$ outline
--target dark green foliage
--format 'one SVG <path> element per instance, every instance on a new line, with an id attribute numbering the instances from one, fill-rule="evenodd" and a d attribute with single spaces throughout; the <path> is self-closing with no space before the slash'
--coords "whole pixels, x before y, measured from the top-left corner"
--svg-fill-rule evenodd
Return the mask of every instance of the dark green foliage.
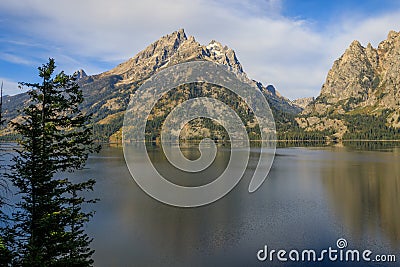
<path id="1" fill-rule="evenodd" d="M 82 110 L 89 113 L 94 114 L 93 121 L 97 122 L 106 117 L 121 111 L 125 111 L 126 108 L 129 102 L 130 96 L 134 89 L 139 87 L 138 83 L 128 84 L 130 85 L 125 84 L 116 86 L 116 82 L 117 83 L 122 80 L 122 77 L 115 75 L 111 75 L 100 78 L 96 80 L 89 76 L 79 80 L 78 82 L 81 86 L 85 97 L 85 101 L 81 105 Z M 116 101 L 120 106 L 119 108 L 111 110 L 102 106 L 109 100 Z"/>
<path id="2" fill-rule="evenodd" d="M 16 205 L 12 215 L 13 219 L 12 226 L 8 231 L 14 235 L 14 243 L 7 244 L 8 248 L 14 253 L 13 264 L 20 266 L 91 266 L 93 262 L 91 256 L 94 252 L 89 246 L 91 239 L 84 233 L 83 228 L 92 216 L 93 212 L 84 212 L 81 206 L 95 202 L 81 196 L 82 192 L 93 190 L 95 180 L 90 180 L 78 183 L 71 182 L 66 176 L 66 172 L 71 172 L 84 167 L 88 154 L 97 150 L 93 144 L 91 127 L 86 126 L 89 118 L 80 111 L 79 106 L 83 101 L 82 92 L 72 76 L 67 75 L 62 72 L 53 77 L 55 62 L 50 58 L 48 63 L 39 68 L 39 75 L 43 80 L 42 84 L 20 83 L 32 89 L 28 93 L 30 100 L 29 104 L 23 111 L 23 122 L 12 123 L 16 132 L 21 135 L 20 148 L 16 152 L 8 177 L 16 189 L 21 199 Z"/>
<path id="3" fill-rule="evenodd" d="M 312 143 L 321 144 L 326 143 L 326 137 L 334 133 L 330 131 L 306 131 L 298 125 L 298 124 L 294 118 L 298 115 L 285 112 L 283 112 L 278 109 L 274 108 L 274 106 L 270 105 L 275 121 L 277 133 L 277 140 L 292 144 L 307 142 L 311 141 Z"/>
<path id="4" fill-rule="evenodd" d="M 201 97 L 206 97 L 218 99 L 233 109 L 242 121 L 246 128 L 250 140 L 257 140 L 261 139 L 261 136 L 258 124 L 254 127 L 251 127 L 246 124 L 256 121 L 253 113 L 242 99 L 233 92 L 219 86 L 200 82 L 198 82 L 180 86 L 168 92 L 156 103 L 151 112 L 152 119 L 147 121 L 146 128 L 146 141 L 155 141 L 161 136 L 161 129 L 165 119 L 175 106 L 190 99 Z M 210 134 L 209 138 L 216 141 L 225 141 L 229 140 L 228 134 L 222 125 L 217 124 L 215 121 L 204 118 L 200 118 L 190 122 L 189 125 L 193 128 L 205 128 L 210 130 Z M 190 137 L 190 140 L 196 140 L 204 138 L 206 136 L 196 136 Z M 162 115 L 155 116 L 154 114 L 161 112 Z"/>
<path id="5" fill-rule="evenodd" d="M 110 136 L 114 134 L 116 132 L 122 127 L 124 118 L 122 113 L 121 115 L 112 120 L 108 123 L 106 124 L 94 124 L 93 127 L 93 134 L 96 140 L 97 141 L 101 143 L 108 143 L 109 141 Z"/>
<path id="6" fill-rule="evenodd" d="M 216 98 L 231 107 L 238 114 L 246 128 L 250 140 L 260 140 L 260 131 L 257 123 L 255 127 L 248 126 L 248 122 L 255 122 L 255 116 L 248 108 L 246 104 L 234 93 L 218 86 L 200 83 L 194 83 L 182 86 L 168 92 L 165 96 L 160 99 L 151 112 L 152 116 L 160 111 L 162 115 L 156 116 L 147 121 L 146 130 L 146 141 L 155 141 L 159 138 L 163 122 L 172 109 L 174 107 L 180 103 L 189 99 L 199 97 L 211 97 Z M 311 141 L 318 143 L 326 143 L 326 137 L 334 133 L 330 131 L 318 132 L 320 131 L 308 132 L 301 128 L 295 120 L 296 114 L 280 110 L 276 103 L 272 103 L 273 99 L 266 97 L 274 117 L 278 140 L 282 140 L 290 142 L 300 142 Z M 204 127 L 210 130 L 210 134 L 209 138 L 216 140 L 225 141 L 230 139 L 224 128 L 209 119 L 201 118 L 193 121 L 189 123 L 192 128 Z M 204 136 L 194 136 L 190 140 L 196 140 Z"/>
<path id="7" fill-rule="evenodd" d="M 377 116 L 371 115 L 363 115 L 359 114 L 355 115 L 345 115 L 343 116 L 347 123 L 348 130 L 343 137 L 343 139 L 352 140 L 350 139 L 369 140 L 400 140 L 400 129 L 393 128 L 387 125 L 386 118 L 390 111 L 383 111 L 381 115 Z"/>
<path id="8" fill-rule="evenodd" d="M 398 148 L 399 144 L 398 142 L 386 141 L 387 142 L 377 141 L 364 141 L 366 140 L 358 141 L 351 140 L 349 141 L 343 141 L 343 144 L 347 147 L 351 149 L 360 150 L 366 150 L 370 151 L 371 150 L 375 150 L 379 151 L 386 150 L 390 151 L 394 149 Z"/>
<path id="9" fill-rule="evenodd" d="M 13 133 L 9 134 L 8 134 L 1 136 L 0 137 L 0 142 L 16 142 L 16 141 L 21 139 L 22 138 L 21 135 Z"/>

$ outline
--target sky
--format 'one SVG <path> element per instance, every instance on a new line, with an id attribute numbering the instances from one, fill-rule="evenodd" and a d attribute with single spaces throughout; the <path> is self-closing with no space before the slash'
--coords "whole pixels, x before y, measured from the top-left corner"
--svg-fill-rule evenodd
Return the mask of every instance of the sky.
<path id="1" fill-rule="evenodd" d="M 249 77 L 261 82 L 265 85 L 273 84 L 280 93 L 290 99 L 313 96 L 317 96 L 332 64 L 345 50 L 353 40 L 359 40 L 365 47 L 369 42 L 375 47 L 386 38 L 390 30 L 400 31 L 400 0 L 366 0 L 362 1 L 348 0 L 302 0 L 147 0 L 115 0 L 111 1 L 95 0 L 72 0 L 66 1 L 56 0 L 1 0 L 0 5 L 1 15 L 0 20 L 0 81 L 4 81 L 4 93 L 11 95 L 20 93 L 17 82 L 37 82 L 37 67 L 46 62 L 49 57 L 55 58 L 59 70 L 71 74 L 76 70 L 82 68 L 89 74 L 97 74 L 110 69 L 132 57 L 151 43 L 163 36 L 184 27 L 186 35 L 192 35 L 202 44 L 207 44 L 214 39 L 235 50 L 238 58 Z"/>

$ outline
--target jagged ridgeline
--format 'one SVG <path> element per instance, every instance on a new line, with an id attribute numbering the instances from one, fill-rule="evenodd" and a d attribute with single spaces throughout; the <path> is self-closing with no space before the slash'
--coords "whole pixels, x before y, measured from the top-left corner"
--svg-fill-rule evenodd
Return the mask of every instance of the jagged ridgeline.
<path id="1" fill-rule="evenodd" d="M 374 140 L 387 139 L 400 139 L 400 32 L 390 31 L 386 40 L 382 41 L 375 49 L 370 43 L 365 47 L 357 41 L 353 41 L 341 57 L 335 61 L 328 74 L 319 96 L 306 106 L 304 110 L 296 120 L 305 131 L 330 131 L 333 137 L 347 139 L 370 139 Z"/>
<path id="2" fill-rule="evenodd" d="M 254 114 L 244 101 L 232 91 L 221 86 L 199 82 L 182 85 L 166 93 L 156 104 L 152 110 L 146 125 L 146 141 L 154 141 L 159 142 L 163 123 L 170 112 L 178 105 L 188 100 L 200 97 L 204 97 L 216 99 L 222 102 L 235 111 L 245 126 L 250 140 L 261 140 L 261 135 L 259 126 Z M 200 140 L 206 137 L 216 141 L 229 141 L 229 136 L 224 127 L 215 121 L 208 118 L 201 117 L 188 122 L 181 131 L 180 137 L 180 141 Z M 203 108 L 217 108 L 211 106 Z"/>
<path id="3" fill-rule="evenodd" d="M 85 99 L 82 108 L 84 112 L 93 114 L 93 126 L 95 135 L 100 142 L 121 142 L 121 130 L 125 112 L 132 94 L 149 78 L 156 73 L 177 64 L 197 60 L 209 61 L 224 65 L 239 76 L 246 82 L 259 89 L 267 99 L 274 114 L 278 133 L 281 125 L 287 128 L 294 122 L 294 115 L 300 112 L 301 108 L 279 94 L 272 85 L 266 86 L 248 78 L 234 51 L 230 48 L 214 40 L 207 45 L 200 45 L 193 36 L 187 37 L 183 29 L 177 31 L 162 37 L 125 62 L 110 70 L 96 75 L 88 75 L 82 70 L 76 71 L 77 81 L 83 92 Z M 27 104 L 27 94 L 23 93 L 15 96 L 6 96 L 4 100 L 4 115 L 7 120 L 19 120 L 21 114 L 17 111 Z M 226 135 L 221 128 L 206 120 L 201 125 L 197 125 L 199 121 L 192 121 L 190 130 L 182 133 L 189 135 L 185 138 L 198 138 L 198 134 L 194 134 L 194 128 L 200 129 L 205 125 L 209 125 L 210 135 L 214 138 L 225 139 Z M 206 95 L 213 94 L 219 99 L 219 97 L 227 103 L 236 103 L 229 106 L 242 107 L 236 96 L 228 94 L 223 88 L 207 89 L 201 86 L 201 93 Z M 176 102 L 185 101 L 192 94 L 189 87 L 176 88 Z M 148 127 L 156 129 L 162 117 L 158 118 L 158 117 L 150 119 Z M 157 106 L 160 111 L 165 109 L 172 103 L 167 103 L 162 99 L 160 105 L 166 104 L 166 107 Z M 1 133 L 12 138 L 12 132 L 9 128 Z M 150 140 L 156 138 L 157 133 L 147 135 Z M 253 135 L 251 123 L 248 127 L 249 134 Z M 258 138 L 257 134 L 249 138 Z"/>
<path id="4" fill-rule="evenodd" d="M 278 139 L 301 141 L 308 140 L 325 141 L 327 137 L 333 139 L 400 139 L 400 33 L 391 31 L 386 39 L 375 48 L 369 44 L 364 48 L 358 41 L 354 41 L 341 57 L 335 61 L 317 98 L 307 98 L 291 101 L 279 94 L 272 85 L 265 86 L 258 82 L 250 79 L 245 72 L 234 51 L 230 48 L 214 40 L 207 45 L 199 44 L 192 35 L 188 37 L 182 29 L 162 37 L 127 61 L 108 71 L 95 75 L 88 75 L 81 69 L 76 74 L 85 98 L 82 109 L 86 112 L 93 114 L 93 127 L 97 139 L 102 142 L 121 142 L 121 130 L 125 111 L 131 96 L 146 80 L 156 73 L 179 63 L 197 60 L 203 60 L 225 65 L 245 81 L 261 91 L 266 98 L 274 116 Z M 202 129 L 213 138 L 225 140 L 227 134 L 218 126 L 208 120 L 194 120 L 181 132 L 188 139 L 198 139 L 198 131 Z M 27 104 L 28 98 L 27 93 L 13 96 L 5 96 L 3 100 L 3 115 L 6 121 L 21 119 L 19 111 Z M 157 111 L 148 123 L 148 127 L 156 131 L 147 135 L 148 140 L 156 140 L 160 122 L 166 115 L 167 107 L 172 104 L 162 98 L 160 105 L 166 105 L 166 107 L 157 106 Z M 238 101 L 234 95 L 229 95 L 223 88 L 213 89 L 198 85 L 202 94 L 211 94 L 228 102 Z M 176 103 L 190 98 L 190 86 L 176 89 Z M 3 138 L 16 139 L 11 129 L 7 126 L 0 134 Z M 251 138 L 259 138 L 250 125 L 245 124 Z M 232 106 L 241 107 L 239 102 Z"/>

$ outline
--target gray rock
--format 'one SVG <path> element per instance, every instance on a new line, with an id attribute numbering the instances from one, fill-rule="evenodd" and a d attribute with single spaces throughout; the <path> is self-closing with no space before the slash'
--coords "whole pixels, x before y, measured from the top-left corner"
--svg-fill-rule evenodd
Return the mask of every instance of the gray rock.
<path id="1" fill-rule="evenodd" d="M 320 95 L 306 106 L 300 116 L 304 118 L 315 116 L 322 118 L 331 116 L 337 114 L 350 114 L 355 113 L 373 115 L 380 114 L 384 110 L 390 110 L 388 117 L 388 123 L 394 127 L 400 127 L 400 125 L 397 121 L 397 115 L 400 108 L 400 32 L 391 31 L 388 35 L 387 39 L 383 41 L 375 49 L 370 43 L 365 48 L 357 41 L 353 41 L 341 57 L 335 61 L 326 78 L 326 80 L 321 89 Z"/>

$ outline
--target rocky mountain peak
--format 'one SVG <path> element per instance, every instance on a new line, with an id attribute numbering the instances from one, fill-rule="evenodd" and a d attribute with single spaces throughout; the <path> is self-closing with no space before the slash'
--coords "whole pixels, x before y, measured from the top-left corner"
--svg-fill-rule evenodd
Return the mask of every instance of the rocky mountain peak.
<path id="1" fill-rule="evenodd" d="M 356 40 L 351 43 L 349 47 L 339 59 L 335 61 L 327 76 L 326 80 L 321 90 L 321 96 L 324 96 L 328 102 L 336 102 L 344 99 L 348 99 L 351 97 L 364 99 L 370 92 L 370 90 L 373 86 L 373 82 L 376 77 L 376 74 L 374 69 L 378 64 L 378 58 L 376 50 L 372 48 L 372 46 L 365 48 Z"/>
<path id="2" fill-rule="evenodd" d="M 100 74 L 99 77 L 103 77 L 111 75 L 118 75 L 124 80 L 141 80 L 145 79 L 160 69 L 169 66 L 187 61 L 198 60 L 207 60 L 226 65 L 238 73 L 243 74 L 243 69 L 233 50 L 214 40 L 210 42 L 207 46 L 202 45 L 196 41 L 193 36 L 186 37 L 185 30 L 181 29 L 172 33 L 162 37 L 148 46 L 132 58 L 113 69 L 107 72 Z"/>
<path id="3" fill-rule="evenodd" d="M 385 61 L 387 54 L 397 53 L 394 50 L 398 49 L 400 46 L 400 32 L 392 31 L 390 31 L 386 40 L 382 41 L 378 46 L 378 50 L 377 48 L 380 57 Z"/>
<path id="4" fill-rule="evenodd" d="M 224 48 L 227 50 L 228 49 L 226 45 L 225 47 L 219 42 L 215 40 L 211 40 L 209 44 L 205 47 L 209 50 L 214 52 L 215 53 L 216 53 L 220 52 L 224 50 Z"/>
<path id="5" fill-rule="evenodd" d="M 387 38 L 379 44 L 377 50 L 369 42 L 367 47 L 363 47 L 358 41 L 353 41 L 349 47 L 339 59 L 335 61 L 327 76 L 326 81 L 323 86 L 320 95 L 325 97 L 329 103 L 335 103 L 339 101 L 352 98 L 352 102 L 365 102 L 364 105 L 370 105 L 377 102 L 378 94 L 381 97 L 388 94 L 383 94 L 376 91 L 386 91 L 390 92 L 397 91 L 397 86 L 400 82 L 399 78 L 400 68 L 400 33 L 395 31 L 390 31 Z"/>
<path id="6" fill-rule="evenodd" d="M 108 75 L 112 74 L 117 75 L 121 75 L 125 79 L 142 79 L 150 75 L 155 71 L 163 66 L 168 63 L 170 57 L 174 55 L 178 49 L 184 42 L 188 40 L 183 28 L 170 34 L 164 36 L 159 39 L 148 46 L 132 58 L 125 62 L 119 65 L 115 68 L 103 74 Z"/>
<path id="7" fill-rule="evenodd" d="M 194 37 L 189 35 L 188 39 L 181 43 L 181 44 L 175 53 L 171 56 L 167 65 L 173 65 L 189 61 L 203 59 L 207 56 L 202 45 L 196 41 Z"/>
<path id="8" fill-rule="evenodd" d="M 183 28 L 180 29 L 176 31 L 171 34 L 172 35 L 176 34 L 178 38 L 179 38 L 181 35 L 183 39 L 184 39 L 188 38 L 186 36 L 186 34 Z"/>
<path id="9" fill-rule="evenodd" d="M 80 70 L 75 71 L 73 75 L 74 76 L 75 76 L 77 80 L 81 79 L 88 76 L 84 70 L 82 69 L 78 69 Z"/>
<path id="10" fill-rule="evenodd" d="M 232 49 L 225 45 L 224 47 L 220 42 L 213 40 L 205 47 L 209 53 L 210 58 L 214 61 L 218 63 L 226 65 L 230 67 L 239 73 L 243 73 L 243 69 L 239 61 L 236 56 L 236 53 Z"/>
<path id="11" fill-rule="evenodd" d="M 399 38 L 400 34 L 400 32 L 397 32 L 393 30 L 392 30 L 390 31 L 389 32 L 387 38 L 388 40 L 392 39 L 393 40 Z"/>
<path id="12" fill-rule="evenodd" d="M 343 55 L 339 59 L 340 63 L 346 63 L 350 61 L 359 60 L 364 60 L 365 58 L 365 49 L 358 40 L 354 40 L 350 45 L 345 51 Z"/>
<path id="13" fill-rule="evenodd" d="M 82 79 L 78 81 L 85 98 L 83 105 L 84 112 L 93 114 L 93 121 L 98 126 L 101 140 L 121 140 L 121 130 L 124 113 L 129 102 L 130 96 L 153 74 L 169 66 L 189 61 L 204 60 L 224 64 L 235 72 L 240 80 L 256 85 L 267 99 L 273 111 L 291 114 L 289 117 L 300 112 L 301 109 L 279 94 L 272 85 L 265 87 L 259 82 L 249 79 L 243 69 L 234 50 L 214 40 L 207 45 L 202 45 L 192 36 L 187 36 L 182 28 L 157 40 L 125 62 L 120 64 L 111 70 L 99 74 L 86 77 L 86 73 L 82 69 L 76 72 L 77 76 Z M 18 119 L 18 108 L 23 106 L 28 97 L 26 93 L 4 100 L 7 120 Z M 173 100 L 175 105 L 190 95 L 185 92 L 190 87 L 182 86 L 184 94 Z M 221 96 L 226 96 L 229 103 L 230 95 L 221 90 Z M 209 90 L 208 85 L 201 86 L 201 90 Z"/>
<path id="14" fill-rule="evenodd" d="M 387 53 L 392 53 L 391 51 L 394 49 L 398 48 L 400 45 L 400 32 L 392 31 L 390 31 L 388 35 L 386 40 L 382 41 L 378 46 L 378 50 L 377 48 L 380 57 L 385 58 Z"/>
<path id="15" fill-rule="evenodd" d="M 353 40 L 348 49 L 351 50 L 355 51 L 356 50 L 362 50 L 363 48 L 363 47 L 359 41 L 357 40 Z"/>
<path id="16" fill-rule="evenodd" d="M 172 33 L 162 37 L 148 46 L 126 62 L 122 63 L 113 69 L 95 76 L 91 76 L 91 80 L 106 84 L 127 85 L 134 83 L 140 83 L 148 78 L 156 72 L 166 67 L 185 62 L 197 60 L 205 60 L 215 62 L 227 66 L 233 71 L 242 79 L 251 83 L 256 83 L 249 79 L 243 69 L 241 64 L 238 59 L 234 50 L 213 39 L 208 45 L 202 45 L 192 36 L 187 36 L 182 28 Z M 288 109 L 292 109 L 298 112 L 297 107 L 293 107 L 286 98 L 285 100 L 272 86 L 267 89 L 260 84 L 259 86 L 260 90 L 276 98 L 276 102 L 278 102 L 285 107 L 289 105 Z"/>
<path id="17" fill-rule="evenodd" d="M 267 85 L 266 89 L 273 94 L 276 94 L 276 90 L 274 86 L 272 85 Z"/>
<path id="18" fill-rule="evenodd" d="M 400 101 L 400 91 L 399 87 L 400 81 L 400 33 L 392 30 L 388 35 L 387 39 L 383 41 L 375 49 L 370 43 L 365 48 L 357 41 L 353 41 L 349 47 L 339 59 L 335 61 L 327 76 L 326 80 L 322 87 L 320 95 L 305 108 L 302 115 L 323 117 L 326 116 L 334 116 L 340 114 L 373 114 L 378 115 L 383 112 L 387 112 L 387 123 L 395 127 L 400 127 Z"/>

